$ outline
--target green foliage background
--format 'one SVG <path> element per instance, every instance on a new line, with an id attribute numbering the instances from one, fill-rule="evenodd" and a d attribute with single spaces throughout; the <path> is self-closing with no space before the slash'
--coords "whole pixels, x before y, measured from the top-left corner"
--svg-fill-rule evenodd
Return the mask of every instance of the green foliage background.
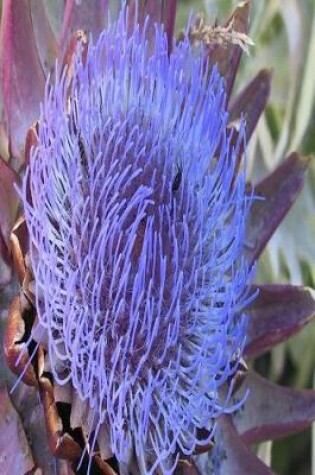
<path id="1" fill-rule="evenodd" d="M 296 150 L 305 155 L 315 155 L 315 0 L 252 0 L 252 16 L 250 36 L 255 44 L 249 56 L 243 58 L 236 86 L 236 91 L 241 88 L 262 68 L 273 69 L 272 91 L 269 104 L 249 147 L 248 154 L 248 173 L 254 182 L 276 167 L 291 151 Z M 271 241 L 260 263 L 257 279 L 261 282 L 287 282 L 315 287 L 315 166 L 313 157 L 307 185 L 295 206 Z M 313 324 L 287 343 L 280 346 L 269 355 L 261 358 L 256 364 L 259 371 L 282 384 L 298 387 L 313 387 L 315 360 L 315 325 Z M 315 443 L 309 430 L 298 435 L 273 444 L 268 443 L 256 448 L 266 463 L 270 463 L 277 473 L 285 475 L 315 475 L 315 464 L 314 459 Z M 183 27 L 191 11 L 203 12 L 211 23 L 217 18 L 222 21 L 238 2 L 231 0 L 179 0 L 178 27 Z"/>

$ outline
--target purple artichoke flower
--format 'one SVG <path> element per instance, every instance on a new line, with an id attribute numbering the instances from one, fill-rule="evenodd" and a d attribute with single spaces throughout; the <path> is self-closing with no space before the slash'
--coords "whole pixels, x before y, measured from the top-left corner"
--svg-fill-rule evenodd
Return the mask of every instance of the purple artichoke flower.
<path id="1" fill-rule="evenodd" d="M 245 171 L 238 169 L 238 156 L 245 147 L 245 124 L 241 121 L 237 138 L 227 130 L 228 119 L 224 81 L 214 67 L 209 78 L 203 54 L 196 55 L 188 37 L 176 45 L 169 56 L 167 36 L 161 26 L 156 26 L 152 52 L 148 50 L 147 22 L 142 30 L 136 22 L 130 34 L 128 9 L 123 9 L 118 21 L 101 34 L 96 43 L 90 42 L 86 55 L 82 48 L 78 51 L 70 80 L 66 71 L 57 71 L 54 86 L 47 86 L 39 123 L 39 144 L 33 151 L 23 182 L 22 197 L 31 245 L 31 262 L 35 279 L 38 323 L 31 337 L 47 340 L 53 379 L 61 386 L 71 383 L 89 413 L 88 432 L 92 449 L 105 428 L 109 449 L 117 458 L 123 471 L 129 464 L 135 449 L 141 473 L 173 474 L 180 453 L 190 456 L 198 446 L 210 443 L 217 417 L 238 407 L 230 403 L 234 376 L 245 342 L 246 318 L 241 311 L 249 301 L 248 286 L 251 274 L 244 258 L 246 216 L 251 199 L 245 195 Z"/>
<path id="2" fill-rule="evenodd" d="M 224 25 L 208 25 L 199 17 L 174 38 L 177 0 L 130 0 L 117 22 L 108 22 L 108 13 L 115 17 L 121 2 L 102 0 L 65 0 L 56 13 L 46 2 L 3 0 L 0 37 L 0 81 L 3 104 L 0 121 L 0 287 L 6 284 L 1 300 L 7 320 L 3 336 L 5 361 L 18 380 L 1 364 L 0 374 L 7 387 L 0 387 L 1 460 L 0 471 L 14 475 L 40 471 L 48 475 L 178 474 L 271 475 L 272 470 L 259 460 L 249 446 L 307 428 L 315 418 L 315 392 L 284 388 L 247 369 L 243 359 L 252 360 L 300 330 L 315 316 L 314 292 L 309 288 L 286 285 L 251 285 L 253 267 L 277 227 L 295 201 L 305 181 L 308 161 L 293 152 L 281 165 L 255 186 L 245 185 L 243 154 L 269 98 L 271 74 L 263 69 L 235 96 L 232 91 L 241 55 L 251 41 L 248 37 L 250 0 L 241 3 Z"/>

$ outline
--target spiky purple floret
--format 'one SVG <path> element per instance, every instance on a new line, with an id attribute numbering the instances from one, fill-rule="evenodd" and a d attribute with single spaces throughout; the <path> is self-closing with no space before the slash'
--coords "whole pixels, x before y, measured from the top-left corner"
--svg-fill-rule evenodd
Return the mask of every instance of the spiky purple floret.
<path id="1" fill-rule="evenodd" d="M 53 87 L 47 87 L 39 128 L 39 145 L 33 152 L 25 177 L 22 192 L 27 223 L 31 239 L 31 259 L 36 281 L 36 293 L 39 324 L 45 329 L 54 380 L 61 385 L 71 382 L 81 399 L 87 402 L 91 412 L 90 429 L 98 432 L 103 423 L 108 431 L 110 446 L 123 467 L 135 449 L 142 473 L 156 473 L 157 467 L 165 474 L 173 473 L 172 455 L 178 450 L 190 455 L 198 444 L 206 443 L 198 429 L 206 428 L 211 432 L 218 415 L 230 410 L 229 397 L 222 396 L 222 387 L 233 375 L 244 344 L 246 319 L 242 311 L 248 297 L 249 270 L 242 256 L 248 200 L 245 196 L 245 172 L 236 173 L 238 150 L 244 146 L 244 124 L 240 125 L 239 137 L 236 145 L 227 129 L 228 119 L 223 81 L 215 67 L 209 76 L 201 52 L 198 56 L 187 40 L 177 44 L 169 57 L 166 35 L 157 26 L 154 49 L 149 52 L 144 30 L 127 31 L 125 10 L 117 22 L 104 31 L 96 43 L 90 43 L 85 63 L 78 52 L 71 83 L 65 72 L 58 76 Z"/>

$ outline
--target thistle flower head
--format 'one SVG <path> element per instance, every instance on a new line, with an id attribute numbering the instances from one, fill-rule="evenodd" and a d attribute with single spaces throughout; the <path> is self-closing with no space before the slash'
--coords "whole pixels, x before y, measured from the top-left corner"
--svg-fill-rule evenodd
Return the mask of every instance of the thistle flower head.
<path id="1" fill-rule="evenodd" d="M 185 38 L 169 52 L 167 38 L 161 26 L 156 26 L 153 49 L 146 40 L 146 28 L 128 27 L 128 10 L 124 9 L 116 23 L 111 24 L 95 43 L 91 41 L 86 52 L 78 50 L 71 78 L 63 71 L 57 71 L 54 86 L 47 86 L 39 127 L 39 144 L 33 151 L 21 191 L 31 243 L 31 259 L 35 279 L 39 327 L 43 332 L 54 378 L 59 385 L 71 384 L 89 413 L 88 424 L 92 446 L 99 434 L 105 430 L 110 449 L 118 459 L 122 472 L 135 451 L 141 472 L 172 474 L 177 461 L 175 453 L 192 454 L 197 445 L 209 443 L 218 415 L 234 410 L 230 403 L 231 384 L 245 340 L 246 317 L 241 312 L 249 297 L 247 291 L 250 274 L 243 255 L 245 227 L 249 199 L 245 197 L 245 173 L 237 170 L 239 154 L 244 148 L 244 123 L 240 125 L 237 139 L 229 132 L 224 82 L 215 67 L 210 73 L 200 46 L 198 53 Z"/>

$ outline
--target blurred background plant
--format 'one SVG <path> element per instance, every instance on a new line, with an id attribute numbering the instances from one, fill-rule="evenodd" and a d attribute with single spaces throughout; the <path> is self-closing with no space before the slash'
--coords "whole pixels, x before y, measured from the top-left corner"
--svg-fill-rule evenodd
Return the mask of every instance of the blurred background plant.
<path id="1" fill-rule="evenodd" d="M 255 44 L 250 50 L 250 57 L 244 56 L 237 79 L 236 93 L 240 84 L 244 84 L 262 68 L 271 69 L 273 73 L 272 88 L 269 104 L 259 123 L 249 146 L 248 159 L 249 176 L 257 180 L 275 168 L 287 154 L 295 150 L 306 156 L 315 154 L 315 0 L 253 0 L 250 36 Z M 261 260 L 257 278 L 258 282 L 279 282 L 315 286 L 315 162 L 312 160 L 307 184 L 293 208 L 271 240 Z M 269 354 L 262 357 L 255 364 L 258 371 L 278 382 L 297 387 L 313 387 L 315 355 L 315 325 L 313 324 L 289 341 L 279 346 Z M 258 448 L 258 452 L 266 463 L 270 462 L 277 473 L 288 475 L 306 475 L 310 473 L 312 456 L 312 475 L 315 475 L 315 434 L 312 441 L 309 432 L 274 443 L 267 443 Z M 192 11 L 203 12 L 208 21 L 223 20 L 237 3 L 237 0 L 180 0 L 179 26 L 184 26 L 188 15 Z"/>

